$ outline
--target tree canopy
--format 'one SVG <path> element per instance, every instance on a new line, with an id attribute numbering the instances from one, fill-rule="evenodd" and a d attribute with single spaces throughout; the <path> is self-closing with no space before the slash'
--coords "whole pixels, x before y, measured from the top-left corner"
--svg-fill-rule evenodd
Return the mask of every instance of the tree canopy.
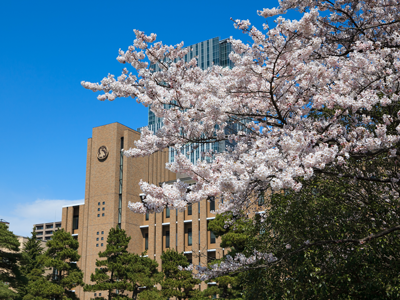
<path id="1" fill-rule="evenodd" d="M 42 300 L 51 298 L 57 300 L 71 300 L 78 299 L 73 288 L 83 285 L 83 273 L 77 266 L 80 256 L 77 251 L 79 244 L 77 240 L 73 238 L 71 234 L 61 229 L 54 232 L 51 240 L 47 241 L 47 249 L 44 254 L 38 257 L 38 263 L 44 269 L 35 269 L 30 273 L 34 280 L 31 280 L 28 286 L 28 293 L 23 300 Z M 46 276 L 44 273 L 45 269 L 50 270 Z"/>
<path id="2" fill-rule="evenodd" d="M 0 295 L 0 299 L 4 299 L 16 297 L 16 292 L 25 282 L 25 281 L 21 273 L 19 264 L 21 259 L 20 248 L 20 244 L 17 238 L 8 228 L 5 223 L 0 223 Z"/>
<path id="3" fill-rule="evenodd" d="M 111 74 L 98 83 L 81 82 L 84 87 L 104 94 L 97 96 L 99 100 L 113 100 L 119 97 L 132 97 L 152 110 L 157 117 L 163 118 L 163 127 L 155 133 L 144 128 L 135 148 L 125 150 L 125 155 L 135 157 L 148 155 L 169 148 L 175 151 L 174 161 L 168 164 L 168 169 L 192 178 L 196 183 L 190 187 L 180 181 L 162 186 L 141 182 L 141 188 L 146 195 L 146 201 L 129 204 L 130 209 L 139 213 L 150 211 L 161 212 L 166 206 L 183 210 L 185 206 L 221 194 L 225 202 L 219 207 L 219 212 L 230 212 L 237 216 L 256 209 L 256 195 L 269 190 L 276 191 L 287 190 L 299 192 L 306 181 L 316 177 L 327 176 L 351 179 L 350 186 L 367 182 L 382 200 L 398 207 L 400 172 L 396 171 L 399 163 L 398 149 L 400 138 L 400 113 L 399 108 L 400 80 L 400 4 L 396 1 L 361 1 L 281 0 L 278 7 L 260 10 L 259 15 L 265 18 L 275 18 L 275 26 L 257 29 L 247 20 L 234 20 L 234 25 L 251 39 L 251 43 L 230 39 L 233 51 L 229 56 L 235 67 L 229 69 L 215 64 L 204 70 L 198 67 L 196 57 L 188 60 L 187 55 L 191 49 L 183 47 L 183 43 L 172 47 L 156 41 L 157 35 L 135 30 L 136 40 L 126 51 L 119 50 L 118 62 L 132 65 L 137 75 L 124 68 L 119 78 Z M 373 238 L 361 235 L 357 227 L 345 227 L 352 232 L 345 238 L 336 234 L 323 243 L 334 245 L 340 240 L 355 246 L 378 242 L 377 236 L 392 238 L 400 228 L 400 223 L 389 222 L 380 214 L 374 217 Z M 207 269 L 199 269 L 199 277 L 208 278 L 260 261 L 275 264 L 284 248 L 274 252 L 254 254 L 250 257 L 236 256 L 216 267 L 213 273 Z M 206 151 L 202 155 L 213 159 L 191 162 L 182 152 L 182 146 L 190 144 L 195 148 L 205 143 L 217 143 L 222 141 L 230 142 L 231 147 L 220 153 Z M 288 10 L 297 10 L 301 16 L 296 21 L 282 18 Z M 287 246 L 302 245 L 308 241 L 296 239 Z M 364 194 L 350 197 L 355 206 Z M 388 208 L 379 201 L 379 212 Z M 159 71 L 152 70 L 150 64 L 158 64 Z M 395 210 L 389 209 L 389 215 L 396 216 Z M 379 162 L 367 167 L 370 161 Z M 349 168 L 353 160 L 357 162 Z"/>
<path id="4" fill-rule="evenodd" d="M 127 236 L 126 231 L 118 227 L 110 229 L 107 239 L 106 249 L 98 254 L 99 258 L 96 262 L 97 267 L 95 273 L 91 275 L 91 280 L 95 284 L 85 284 L 84 291 L 107 291 L 107 297 L 98 297 L 95 299 L 113 299 L 117 300 L 130 299 L 156 299 L 160 296 L 156 286 L 162 278 L 162 274 L 158 272 L 158 263 L 143 255 L 145 254 L 140 255 L 128 252 L 128 248 L 131 237 Z M 130 296 L 128 292 L 133 293 Z"/>

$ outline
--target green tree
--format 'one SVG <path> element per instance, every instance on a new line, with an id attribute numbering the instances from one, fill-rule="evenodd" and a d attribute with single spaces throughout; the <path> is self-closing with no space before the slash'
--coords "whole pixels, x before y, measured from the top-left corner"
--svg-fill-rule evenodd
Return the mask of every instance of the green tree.
<path id="1" fill-rule="evenodd" d="M 23 300 L 28 300 L 32 299 L 37 300 L 48 299 L 61 300 L 69 300 L 78 299 L 73 289 L 78 286 L 83 286 L 83 273 L 77 266 L 80 256 L 77 251 L 79 245 L 78 241 L 73 238 L 70 234 L 62 229 L 54 232 L 52 239 L 47 242 L 47 249 L 44 254 L 38 257 L 38 265 L 53 271 L 49 275 L 43 275 L 44 269 L 33 269 L 30 276 L 35 279 L 30 282 L 28 286 L 28 293 Z"/>
<path id="2" fill-rule="evenodd" d="M 191 272 L 184 270 L 180 270 L 179 266 L 184 268 L 189 266 L 189 263 L 187 259 L 183 254 L 179 253 L 174 250 L 167 250 L 161 255 L 163 272 L 164 272 L 164 279 L 161 283 L 162 289 L 162 295 L 167 298 L 174 297 L 179 300 L 191 298 L 197 298 L 201 297 L 201 292 L 195 289 L 195 288 L 201 281 L 197 279 L 194 279 Z"/>
<path id="3" fill-rule="evenodd" d="M 216 233 L 222 233 L 222 240 L 231 245 L 232 249 L 248 256 L 253 255 L 255 249 L 260 252 L 271 253 L 278 259 L 272 263 L 260 261 L 246 269 L 236 272 L 242 285 L 245 299 L 400 299 L 400 262 L 397 258 L 400 250 L 400 242 L 396 233 L 400 223 L 400 204 L 396 193 L 389 197 L 383 196 L 388 183 L 381 179 L 368 178 L 371 168 L 382 173 L 376 177 L 385 179 L 385 172 L 389 173 L 397 171 L 397 166 L 386 158 L 373 160 L 362 159 L 352 160 L 344 167 L 332 166 L 324 171 L 326 175 L 318 175 L 308 181 L 302 181 L 303 189 L 298 193 L 289 191 L 273 194 L 262 210 L 267 208 L 268 214 L 258 215 L 248 221 L 243 215 L 242 226 L 233 226 Z M 232 215 L 224 214 L 213 227 L 217 227 L 232 219 Z M 354 176 L 349 176 L 353 172 L 366 180 L 354 180 Z M 247 240 L 243 240 L 242 236 L 248 236 Z"/>
<path id="4" fill-rule="evenodd" d="M 0 299 L 3 300 L 3 299 L 6 300 L 15 299 L 18 297 L 18 293 L 15 292 L 9 288 L 8 284 L 4 283 L 5 282 L 0 282 Z"/>
<path id="5" fill-rule="evenodd" d="M 239 277 L 236 275 L 225 275 L 213 279 L 209 281 L 215 284 L 208 284 L 207 289 L 204 290 L 203 293 L 204 296 L 209 297 L 218 296 L 218 299 L 232 299 L 239 300 L 243 299 L 242 296 L 242 289 L 240 283 Z"/>
<path id="6" fill-rule="evenodd" d="M 26 283 L 26 278 L 23 277 L 21 273 L 19 264 L 21 259 L 20 244 L 17 238 L 8 228 L 5 223 L 0 223 L 0 272 L 1 294 L 4 295 L 13 295 L 13 293 Z"/>
<path id="7" fill-rule="evenodd" d="M 22 252 L 21 265 L 21 274 L 25 277 L 30 281 L 34 281 L 38 279 L 38 275 L 40 275 L 43 271 L 43 266 L 39 262 L 38 257 L 43 254 L 43 247 L 41 246 L 42 242 L 37 239 L 37 234 L 34 226 L 32 234 L 24 244 Z M 19 294 L 19 298 L 23 298 L 28 292 L 28 285 L 24 285 L 18 290 Z"/>
<path id="8" fill-rule="evenodd" d="M 154 285 L 161 281 L 162 275 L 157 271 L 158 264 L 149 258 L 140 256 L 127 251 L 128 245 L 131 238 L 127 236 L 125 230 L 117 228 L 111 228 L 108 235 L 106 248 L 104 252 L 99 252 L 99 258 L 96 262 L 97 269 L 94 274 L 91 274 L 91 281 L 96 283 L 91 285 L 85 284 L 84 291 L 108 291 L 107 297 L 98 297 L 95 299 L 157 299 L 158 292 Z M 128 292 L 132 292 L 132 296 L 128 296 Z"/>
<path id="9" fill-rule="evenodd" d="M 142 253 L 142 255 L 132 254 L 128 257 L 127 266 L 127 279 L 130 283 L 129 291 L 133 292 L 132 299 L 165 299 L 160 296 L 160 292 L 157 288 L 156 285 L 160 283 L 163 277 L 163 273 L 158 271 L 158 263 L 155 261 L 147 257 L 144 257 L 145 253 Z"/>

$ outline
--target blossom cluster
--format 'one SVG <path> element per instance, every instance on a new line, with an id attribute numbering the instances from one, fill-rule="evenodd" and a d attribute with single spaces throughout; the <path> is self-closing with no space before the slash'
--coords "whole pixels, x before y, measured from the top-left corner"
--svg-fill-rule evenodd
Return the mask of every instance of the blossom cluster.
<path id="1" fill-rule="evenodd" d="M 121 76 L 108 75 L 99 83 L 82 82 L 82 86 L 95 92 L 103 91 L 98 100 L 113 100 L 119 97 L 131 97 L 151 109 L 157 117 L 163 118 L 164 126 L 155 133 L 144 129 L 134 148 L 123 151 L 127 157 L 147 156 L 170 147 L 177 149 L 175 161 L 166 165 L 169 170 L 191 177 L 196 182 L 190 189 L 180 181 L 170 185 L 158 186 L 141 182 L 140 187 L 146 195 L 146 201 L 129 204 L 130 209 L 137 213 L 160 212 L 165 207 L 184 209 L 187 204 L 222 194 L 225 200 L 217 212 L 230 211 L 235 213 L 247 209 L 255 193 L 269 189 L 275 190 L 288 189 L 298 191 L 302 188 L 299 178 L 308 179 L 332 165 L 344 166 L 349 158 L 372 157 L 384 153 L 397 160 L 396 152 L 400 139 L 399 99 L 400 89 L 400 3 L 390 0 L 367 0 L 362 2 L 354 0 L 327 1 L 311 0 L 281 0 L 279 8 L 259 10 L 259 15 L 267 18 L 276 17 L 276 27 L 264 26 L 265 32 L 256 28 L 247 20 L 236 20 L 235 25 L 252 39 L 251 45 L 235 39 L 230 40 L 233 50 L 229 57 L 234 64 L 232 69 L 214 65 L 205 71 L 198 67 L 196 57 L 189 61 L 183 60 L 188 51 L 181 43 L 172 47 L 156 41 L 156 35 L 135 30 L 136 40 L 126 51 L 120 50 L 117 60 L 123 64 L 129 64 L 137 71 L 135 76 L 124 67 Z M 179 150 L 184 145 L 192 143 L 197 144 L 229 140 L 234 146 L 221 153 L 205 153 L 213 156 L 212 162 L 200 161 L 193 165 Z M 392 189 L 384 193 L 391 195 L 398 192 L 399 174 L 389 174 Z M 288 20 L 279 15 L 296 8 L 303 16 L 297 20 Z M 243 131 L 233 132 L 226 130 L 230 124 L 237 124 Z M 231 259 L 229 268 L 234 268 L 241 260 Z M 160 70 L 156 72 L 149 68 L 150 64 L 158 64 Z M 374 114 L 377 110 L 386 112 Z"/>
<path id="2" fill-rule="evenodd" d="M 260 261 L 270 264 L 276 262 L 277 258 L 273 254 L 269 253 L 261 253 L 255 250 L 254 249 L 254 254 L 248 257 L 240 253 L 233 257 L 229 255 L 226 256 L 225 260 L 219 263 L 212 265 L 209 267 L 199 265 L 195 266 L 192 264 L 185 268 L 179 267 L 180 270 L 192 271 L 197 270 L 194 273 L 194 277 L 203 281 L 218 277 L 239 270 L 244 270 L 249 267 Z"/>

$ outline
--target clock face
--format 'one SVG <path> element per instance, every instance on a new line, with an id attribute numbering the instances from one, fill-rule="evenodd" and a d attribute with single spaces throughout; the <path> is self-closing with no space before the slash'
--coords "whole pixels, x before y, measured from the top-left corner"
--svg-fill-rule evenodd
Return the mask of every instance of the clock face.
<path id="1" fill-rule="evenodd" d="M 102 146 L 100 147 L 99 147 L 98 151 L 97 156 L 100 161 L 104 161 L 108 156 L 108 150 L 106 146 Z"/>

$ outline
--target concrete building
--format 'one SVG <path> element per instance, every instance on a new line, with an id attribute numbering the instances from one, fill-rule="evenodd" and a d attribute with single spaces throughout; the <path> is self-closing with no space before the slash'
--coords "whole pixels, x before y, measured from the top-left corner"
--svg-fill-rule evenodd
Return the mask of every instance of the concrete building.
<path id="1" fill-rule="evenodd" d="M 59 228 L 61 228 L 61 221 L 56 221 L 58 222 L 54 222 L 35 224 L 34 226 L 36 230 L 37 234 L 37 239 L 40 240 L 46 241 L 50 240 L 55 230 L 56 230 Z"/>
<path id="2" fill-rule="evenodd" d="M 87 152 L 85 202 L 63 207 L 62 212 L 62 227 L 80 241 L 79 253 L 81 257 L 78 265 L 84 273 L 84 281 L 89 284 L 91 275 L 95 270 L 95 262 L 98 257 L 98 252 L 105 250 L 107 237 L 110 228 L 119 226 L 126 231 L 128 235 L 132 237 L 128 250 L 138 254 L 147 251 L 147 256 L 157 261 L 161 267 L 161 255 L 163 251 L 169 248 L 185 253 L 190 261 L 196 264 L 207 264 L 207 259 L 218 258 L 223 255 L 223 250 L 219 248 L 219 241 L 211 232 L 207 231 L 207 223 L 215 217 L 209 212 L 217 205 L 215 201 L 204 200 L 199 204 L 189 208 L 184 212 L 166 209 L 163 213 L 143 215 L 131 212 L 127 207 L 129 201 L 134 202 L 141 201 L 139 183 L 140 179 L 157 185 L 164 182 L 174 182 L 178 176 L 164 168 L 168 160 L 168 151 L 156 153 L 149 157 L 127 158 L 121 154 L 121 149 L 127 149 L 134 146 L 134 141 L 139 139 L 140 133 L 119 123 L 113 123 L 93 128 L 92 138 L 88 139 Z M 76 292 L 82 300 L 94 297 L 94 292 L 83 292 L 81 288 L 77 288 Z M 182 178 L 181 180 L 190 182 L 190 178 Z"/>

